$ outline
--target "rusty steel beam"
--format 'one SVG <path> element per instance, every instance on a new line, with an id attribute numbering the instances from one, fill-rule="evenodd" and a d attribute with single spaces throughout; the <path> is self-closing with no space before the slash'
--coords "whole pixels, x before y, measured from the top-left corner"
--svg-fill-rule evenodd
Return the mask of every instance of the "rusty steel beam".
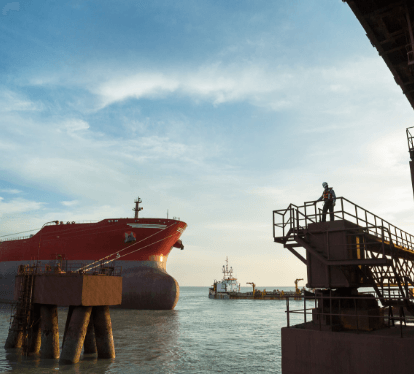
<path id="1" fill-rule="evenodd" d="M 285 245 L 285 249 L 286 248 L 292 253 L 300 260 L 306 265 L 307 265 L 307 261 L 301 254 L 297 252 L 294 248 L 297 245 Z"/>

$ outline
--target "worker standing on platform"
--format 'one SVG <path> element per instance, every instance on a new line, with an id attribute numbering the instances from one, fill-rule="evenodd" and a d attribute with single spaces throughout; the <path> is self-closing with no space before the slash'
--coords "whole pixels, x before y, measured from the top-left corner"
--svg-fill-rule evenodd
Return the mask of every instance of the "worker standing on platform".
<path id="1" fill-rule="evenodd" d="M 333 208 L 335 205 L 336 200 L 336 196 L 334 191 L 332 187 L 328 187 L 328 183 L 323 181 L 322 185 L 324 189 L 322 196 L 314 203 L 324 200 L 324 204 L 322 214 L 322 222 L 326 222 L 326 216 L 328 209 L 330 213 L 330 221 L 334 221 L 334 215 Z"/>

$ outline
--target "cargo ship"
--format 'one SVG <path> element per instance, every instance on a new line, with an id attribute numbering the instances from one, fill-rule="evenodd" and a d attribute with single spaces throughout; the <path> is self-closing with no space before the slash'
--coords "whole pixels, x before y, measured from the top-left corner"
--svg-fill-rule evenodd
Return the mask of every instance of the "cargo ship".
<path id="1" fill-rule="evenodd" d="M 253 282 L 248 282 L 245 284 L 251 284 L 253 288 L 252 292 L 240 292 L 240 283 L 237 282 L 237 278 L 233 277 L 233 270 L 231 266 L 229 269 L 228 263 L 228 259 L 226 256 L 226 265 L 222 266 L 223 278 L 221 281 L 214 280 L 213 284 L 209 289 L 209 299 L 251 299 L 274 300 L 280 300 L 289 297 L 296 299 L 301 299 L 305 292 L 309 293 L 303 288 L 302 290 L 298 288 L 298 282 L 304 279 L 295 279 L 295 291 L 288 291 L 278 290 L 269 291 L 256 289 L 256 284 Z"/>
<path id="2" fill-rule="evenodd" d="M 135 202 L 135 218 L 109 218 L 91 223 L 53 221 L 46 223 L 36 234 L 24 237 L 5 239 L 0 241 L 0 302 L 6 303 L 13 301 L 15 278 L 19 266 L 35 262 L 40 269 L 56 268 L 56 264 L 64 271 L 80 269 L 91 263 L 109 263 L 113 266 L 122 269 L 123 285 L 122 308 L 159 310 L 174 309 L 179 297 L 179 286 L 176 280 L 166 272 L 167 258 L 173 248 L 184 249 L 180 237 L 188 225 L 178 219 L 152 218 L 138 218 L 138 212 L 143 209 L 138 205 L 143 201 L 138 198 Z"/>

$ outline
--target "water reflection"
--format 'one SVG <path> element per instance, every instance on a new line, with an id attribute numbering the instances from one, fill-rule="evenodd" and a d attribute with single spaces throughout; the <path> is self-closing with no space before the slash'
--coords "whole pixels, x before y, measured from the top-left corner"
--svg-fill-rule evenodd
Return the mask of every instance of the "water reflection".
<path id="1" fill-rule="evenodd" d="M 151 361 L 157 361 L 157 365 L 161 363 L 172 363 L 179 357 L 178 346 L 178 339 L 180 327 L 178 312 L 174 310 L 164 311 L 117 310 L 112 311 L 113 319 L 113 328 L 117 351 L 120 352 L 120 357 L 117 353 L 117 358 L 124 358 L 135 365 L 140 365 L 145 362 L 151 366 Z"/>
<path id="2" fill-rule="evenodd" d="M 77 374 L 90 372 L 91 373 L 106 373 L 114 361 L 113 359 L 107 360 L 98 360 L 96 355 L 85 355 L 82 357 L 80 362 L 74 365 L 64 364 L 59 364 L 59 360 L 49 359 L 41 359 L 39 355 L 24 357 L 21 354 L 21 349 L 11 349 L 6 352 L 5 358 L 7 362 L 7 366 L 3 361 L 1 367 L 1 371 L 24 373 L 50 373 L 60 371 Z"/>
<path id="3" fill-rule="evenodd" d="M 7 337 L 10 318 L 10 308 L 0 304 L 0 372 L 37 373 L 55 373 L 61 371 L 68 373 L 188 373 L 235 372 L 240 373 L 265 372 L 280 372 L 281 362 L 280 339 L 280 328 L 286 326 L 286 301 L 236 300 L 212 300 L 207 298 L 208 288 L 191 287 L 183 289 L 176 309 L 172 311 L 148 311 L 111 309 L 111 315 L 115 345 L 116 356 L 114 360 L 98 360 L 96 355 L 82 355 L 79 363 L 75 365 L 59 365 L 58 360 L 42 360 L 37 356 L 22 359 L 17 350 L 4 350 L 3 345 Z M 58 314 L 61 347 L 67 312 L 67 308 L 59 308 Z M 291 316 L 291 324 L 303 322 L 303 315 L 295 314 Z M 291 303 L 291 309 L 303 309 L 303 302 L 297 301 Z"/>
<path id="4" fill-rule="evenodd" d="M 126 367 L 136 367 L 144 365 L 148 367 L 160 367 L 166 366 L 172 368 L 175 362 L 180 356 L 178 350 L 178 340 L 180 325 L 177 311 L 147 311 L 111 309 L 111 315 L 116 353 L 116 360 L 98 360 L 96 354 L 82 355 L 80 363 L 73 365 L 60 365 L 58 360 L 42 360 L 39 355 L 22 358 L 21 349 L 0 350 L 0 372 L 43 373 L 62 371 L 70 373 L 83 373 L 91 372 L 95 373 L 116 372 Z M 0 308 L 0 321 L 2 327 L 0 333 L 0 344 L 4 344 L 7 337 L 10 315 L 10 306 L 2 304 Z M 67 312 L 67 308 L 59 308 L 58 314 L 60 342 L 61 347 Z"/>

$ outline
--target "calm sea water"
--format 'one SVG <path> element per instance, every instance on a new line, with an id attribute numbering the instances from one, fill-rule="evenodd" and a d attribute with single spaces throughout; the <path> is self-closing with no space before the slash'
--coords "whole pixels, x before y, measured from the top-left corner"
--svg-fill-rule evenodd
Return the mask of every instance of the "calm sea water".
<path id="1" fill-rule="evenodd" d="M 14 350 L 7 350 L 3 348 L 8 332 L 10 316 L 10 306 L 0 303 L 0 372 L 37 373 L 55 373 L 59 371 L 67 373 L 237 373 L 281 373 L 281 327 L 286 326 L 286 301 L 270 300 L 212 300 L 208 298 L 208 287 L 180 287 L 180 299 L 175 309 L 171 311 L 149 311 L 112 309 L 111 314 L 116 353 L 116 358 L 112 360 L 98 360 L 95 355 L 82 355 L 80 363 L 73 365 L 59 365 L 58 360 L 41 360 L 37 358 L 24 358 Z M 59 334 L 62 341 L 67 309 L 63 308 L 59 310 Z M 291 301 L 290 307 L 298 309 L 304 306 L 302 301 Z M 303 316 L 298 315 L 291 319 L 291 323 L 303 322 Z M 292 287 L 267 287 L 268 290 L 278 289 L 292 290 Z M 251 291 L 251 288 L 242 288 L 242 291 Z"/>

